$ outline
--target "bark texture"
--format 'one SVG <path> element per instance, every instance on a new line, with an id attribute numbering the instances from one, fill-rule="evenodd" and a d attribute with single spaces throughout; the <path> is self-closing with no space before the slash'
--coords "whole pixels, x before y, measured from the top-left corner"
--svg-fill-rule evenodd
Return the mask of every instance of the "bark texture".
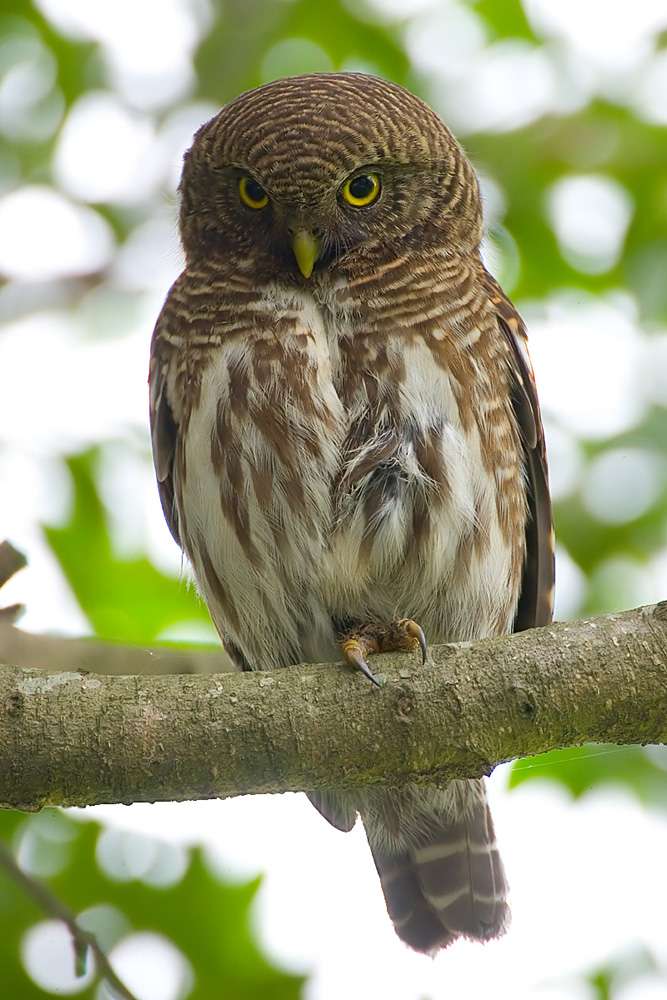
<path id="1" fill-rule="evenodd" d="M 595 740 L 622 744 L 667 742 L 667 602 L 624 613 L 551 626 L 478 643 L 434 646 L 424 668 L 409 654 L 378 656 L 372 664 L 384 683 L 380 690 L 342 665 L 307 665 L 269 673 L 117 676 L 79 672 L 49 673 L 8 664 L 0 668 L 0 805 L 33 811 L 44 806 L 207 798 L 252 793 L 439 780 L 488 774 L 500 761 Z"/>

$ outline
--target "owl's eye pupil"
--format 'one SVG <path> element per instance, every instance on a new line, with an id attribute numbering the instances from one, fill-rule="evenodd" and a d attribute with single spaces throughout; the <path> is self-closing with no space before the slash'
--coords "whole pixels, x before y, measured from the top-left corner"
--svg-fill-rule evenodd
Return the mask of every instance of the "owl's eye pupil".
<path id="1" fill-rule="evenodd" d="M 261 201 L 265 194 L 264 190 L 259 183 L 252 179 L 248 179 L 246 182 L 245 189 L 247 194 L 252 201 Z"/>
<path id="2" fill-rule="evenodd" d="M 355 198 L 360 200 L 365 199 L 375 191 L 375 183 L 373 178 L 367 175 L 362 175 L 353 179 L 349 185 L 349 193 Z"/>
<path id="3" fill-rule="evenodd" d="M 376 172 L 366 174 L 359 174 L 348 179 L 342 186 L 340 193 L 342 200 L 354 208 L 364 208 L 374 203 L 379 197 L 381 190 L 381 182 L 380 177 Z"/>

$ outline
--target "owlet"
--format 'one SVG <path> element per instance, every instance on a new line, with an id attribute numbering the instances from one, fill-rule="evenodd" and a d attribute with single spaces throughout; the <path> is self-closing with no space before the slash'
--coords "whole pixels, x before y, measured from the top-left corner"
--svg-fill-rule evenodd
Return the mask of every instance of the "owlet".
<path id="1" fill-rule="evenodd" d="M 154 461 L 162 504 L 171 532 L 187 556 L 224 646 L 241 670 L 260 670 L 341 659 L 376 681 L 367 659 L 377 651 L 425 649 L 425 634 L 433 643 L 479 639 L 549 622 L 551 614 L 553 544 L 543 432 L 522 320 L 481 261 L 482 212 L 476 175 L 454 137 L 430 108 L 400 87 L 372 76 L 343 72 L 279 80 L 237 97 L 199 130 L 186 157 L 181 184 L 180 230 L 187 264 L 168 294 L 152 340 L 150 387 Z M 308 796 L 329 823 L 347 832 L 360 814 L 396 933 L 412 948 L 431 954 L 461 936 L 483 941 L 501 933 L 508 923 L 507 888 L 482 779 L 351 792 L 317 791 Z"/>

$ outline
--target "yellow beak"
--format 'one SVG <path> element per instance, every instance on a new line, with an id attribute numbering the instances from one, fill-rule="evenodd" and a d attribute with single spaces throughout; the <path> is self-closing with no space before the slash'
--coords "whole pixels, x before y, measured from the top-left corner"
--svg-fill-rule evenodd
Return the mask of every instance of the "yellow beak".
<path id="1" fill-rule="evenodd" d="M 320 245 L 318 240 L 306 229 L 300 229 L 294 233 L 292 240 L 292 247 L 299 269 L 303 276 L 307 279 L 311 276 L 314 266 L 319 256 L 320 250 Z"/>

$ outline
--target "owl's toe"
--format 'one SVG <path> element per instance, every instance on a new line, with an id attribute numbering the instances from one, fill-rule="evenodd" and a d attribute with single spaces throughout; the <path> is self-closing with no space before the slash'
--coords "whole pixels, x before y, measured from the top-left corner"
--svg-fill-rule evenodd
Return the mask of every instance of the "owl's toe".
<path id="1" fill-rule="evenodd" d="M 411 619 L 402 619 L 390 625 L 391 634 L 386 638 L 390 643 L 393 635 L 394 630 L 396 634 L 396 645 L 392 645 L 382 644 L 382 651 L 401 651 L 406 649 L 414 649 L 419 646 L 422 657 L 422 665 L 426 662 L 428 649 L 425 634 L 422 628 L 418 623 Z"/>
<path id="2" fill-rule="evenodd" d="M 359 670 L 374 684 L 379 687 L 381 686 L 380 682 L 372 672 L 367 662 L 366 657 L 370 652 L 378 652 L 379 650 L 377 643 L 373 641 L 368 641 L 367 637 L 357 636 L 350 636 L 341 643 L 341 647 L 345 663 Z"/>
<path id="3" fill-rule="evenodd" d="M 338 637 L 345 663 L 359 670 L 375 684 L 381 686 L 379 681 L 371 671 L 367 661 L 369 655 L 386 652 L 411 652 L 419 647 L 423 664 L 427 660 L 427 644 L 424 632 L 420 625 L 413 620 L 405 618 L 393 621 L 387 624 L 367 623 Z"/>

